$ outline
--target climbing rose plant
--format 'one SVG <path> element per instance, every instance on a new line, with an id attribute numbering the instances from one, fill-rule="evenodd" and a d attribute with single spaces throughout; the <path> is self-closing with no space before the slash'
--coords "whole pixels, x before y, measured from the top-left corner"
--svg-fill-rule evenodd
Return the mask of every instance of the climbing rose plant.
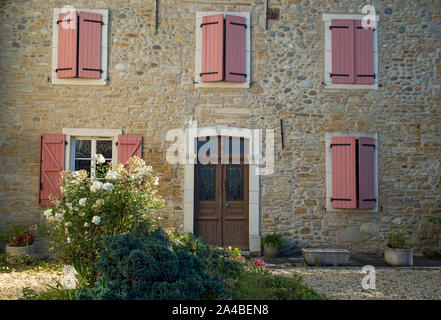
<path id="1" fill-rule="evenodd" d="M 120 164 L 114 167 L 105 164 L 104 158 L 100 155 L 95 155 L 96 167 L 93 178 L 88 178 L 88 172 L 83 170 L 73 172 L 64 170 L 61 174 L 62 180 L 61 190 L 62 196 L 60 201 L 53 196 L 49 197 L 56 206 L 43 212 L 47 220 L 46 229 L 51 249 L 55 252 L 56 256 L 69 264 L 74 259 L 86 268 L 90 282 L 94 282 L 93 264 L 97 261 L 99 252 L 103 247 L 103 236 L 111 236 L 134 232 L 142 223 L 153 228 L 164 217 L 155 213 L 155 209 L 163 206 L 163 201 L 157 194 L 158 177 L 154 173 L 151 167 L 146 165 L 145 161 L 137 157 L 130 158 L 127 163 L 127 168 Z"/>

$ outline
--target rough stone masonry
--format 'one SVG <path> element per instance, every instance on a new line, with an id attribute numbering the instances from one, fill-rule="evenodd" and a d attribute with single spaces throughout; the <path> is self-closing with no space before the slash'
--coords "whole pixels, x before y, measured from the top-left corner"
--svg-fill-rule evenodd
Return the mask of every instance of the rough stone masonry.
<path id="1" fill-rule="evenodd" d="M 95 1 L 77 0 L 67 3 L 56 1 L 21 1 L 0 2 L 0 165 L 0 228 L 7 222 L 29 224 L 39 222 L 43 211 L 38 205 L 40 135 L 44 133 L 61 133 L 62 128 L 120 128 L 127 134 L 143 135 L 143 156 L 160 175 L 160 191 L 167 205 L 163 210 L 169 215 L 168 223 L 180 227 L 183 222 L 184 165 L 168 165 L 164 157 L 169 144 L 164 140 L 167 130 L 183 127 L 192 118 L 201 126 L 226 125 L 246 128 L 275 129 L 275 173 L 260 178 L 260 233 L 279 231 L 296 247 L 342 247 L 369 253 L 380 253 L 384 247 L 387 234 L 395 230 L 404 230 L 418 253 L 440 250 L 441 241 L 440 230 L 426 220 L 441 213 L 441 191 L 435 186 L 441 174 L 441 4 L 440 0 L 406 1 L 372 1 L 380 20 L 378 31 L 379 64 L 379 90 L 328 89 L 324 84 L 324 13 L 360 13 L 365 1 L 270 0 L 270 7 L 280 8 L 280 20 L 269 20 L 266 30 L 265 0 L 227 0 L 219 1 L 197 0 L 166 0 L 158 2 L 158 33 L 154 26 L 154 0 L 105 0 Z M 109 9 L 109 80 L 106 86 L 55 85 L 51 83 L 52 12 L 66 4 L 79 8 Z M 195 16 L 197 11 L 251 12 L 251 85 L 249 89 L 196 88 L 193 82 L 195 65 Z M 379 212 L 332 212 L 325 210 L 326 181 L 325 168 L 325 133 L 331 131 L 363 131 L 379 133 Z M 284 123 L 284 149 L 281 144 L 280 119 Z"/>

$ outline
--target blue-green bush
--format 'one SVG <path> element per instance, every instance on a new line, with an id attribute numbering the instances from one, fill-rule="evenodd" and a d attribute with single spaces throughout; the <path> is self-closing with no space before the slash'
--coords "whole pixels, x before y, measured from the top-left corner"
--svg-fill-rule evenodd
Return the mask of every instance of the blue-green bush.
<path id="1" fill-rule="evenodd" d="M 207 267 L 204 259 L 196 255 L 184 245 L 175 245 L 172 249 L 168 241 L 159 231 L 146 234 L 139 233 L 135 236 L 128 234 L 104 237 L 104 247 L 95 266 L 96 271 L 100 274 L 93 287 L 86 288 L 80 295 L 81 299 L 141 299 L 150 300 L 171 299 L 175 300 L 186 299 L 209 299 L 225 297 L 222 281 L 216 273 L 206 273 Z"/>

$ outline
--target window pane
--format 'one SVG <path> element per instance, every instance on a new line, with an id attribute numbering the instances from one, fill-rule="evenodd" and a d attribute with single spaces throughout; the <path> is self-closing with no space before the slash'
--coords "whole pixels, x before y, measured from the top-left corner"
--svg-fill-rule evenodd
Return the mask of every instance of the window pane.
<path id="1" fill-rule="evenodd" d="M 230 138 L 229 141 L 229 155 L 244 155 L 244 139 L 232 138 Z"/>
<path id="2" fill-rule="evenodd" d="M 227 201 L 243 201 L 243 185 L 244 181 L 243 176 L 243 166 L 235 166 L 227 165 Z"/>
<path id="3" fill-rule="evenodd" d="M 89 177 L 90 177 L 91 169 L 91 161 L 89 160 L 75 160 L 75 171 L 81 170 L 85 170 L 89 173 Z"/>
<path id="4" fill-rule="evenodd" d="M 101 154 L 107 159 L 111 159 L 112 157 L 112 141 L 110 140 L 97 140 L 96 143 L 96 152 L 97 154 Z"/>
<path id="5" fill-rule="evenodd" d="M 202 166 L 198 166 L 199 170 L 199 201 L 215 201 L 216 183 L 216 166 L 204 165 L 200 165 Z"/>
<path id="6" fill-rule="evenodd" d="M 75 140 L 75 158 L 91 158 L 91 141 L 89 140 Z"/>

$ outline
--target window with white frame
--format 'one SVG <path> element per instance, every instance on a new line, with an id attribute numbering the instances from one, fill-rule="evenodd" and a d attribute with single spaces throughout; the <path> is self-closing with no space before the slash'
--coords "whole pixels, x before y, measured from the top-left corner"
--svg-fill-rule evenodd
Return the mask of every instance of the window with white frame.
<path id="1" fill-rule="evenodd" d="M 196 12 L 196 33 L 195 74 L 195 87 L 250 88 L 250 12 Z"/>
<path id="2" fill-rule="evenodd" d="M 117 149 L 118 135 L 122 135 L 122 130 L 114 129 L 63 129 L 63 134 L 66 134 L 67 147 L 66 150 L 66 162 L 65 167 L 71 171 L 84 170 L 90 173 L 88 177 L 95 176 L 96 162 L 96 155 L 100 154 L 104 157 L 106 165 L 110 163 L 115 164 L 117 163 Z"/>
<path id="3" fill-rule="evenodd" d="M 378 28 L 379 16 L 373 16 L 371 20 L 366 20 L 366 15 L 354 14 L 323 14 L 323 18 L 325 30 L 325 83 L 327 88 L 348 89 L 378 89 L 379 80 L 378 65 Z"/>

